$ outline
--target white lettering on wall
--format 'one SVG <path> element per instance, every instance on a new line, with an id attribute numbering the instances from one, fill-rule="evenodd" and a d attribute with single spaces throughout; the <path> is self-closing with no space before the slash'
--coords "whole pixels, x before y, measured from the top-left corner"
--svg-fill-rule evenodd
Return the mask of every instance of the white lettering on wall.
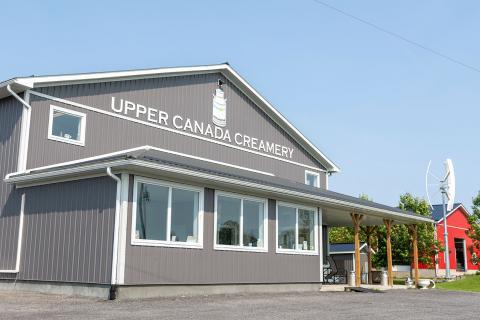
<path id="1" fill-rule="evenodd" d="M 174 115 L 172 120 L 173 127 L 178 130 L 209 137 L 213 139 L 221 140 L 251 149 L 260 151 L 285 158 L 292 159 L 294 149 L 292 148 L 237 132 L 233 136 L 234 138 L 232 143 L 231 135 L 229 129 L 220 127 L 215 125 L 207 124 L 189 118 L 185 118 L 179 115 Z M 122 99 L 118 100 L 112 96 L 111 101 L 111 108 L 114 112 L 134 117 L 168 127 L 169 114 L 164 111 Z"/>

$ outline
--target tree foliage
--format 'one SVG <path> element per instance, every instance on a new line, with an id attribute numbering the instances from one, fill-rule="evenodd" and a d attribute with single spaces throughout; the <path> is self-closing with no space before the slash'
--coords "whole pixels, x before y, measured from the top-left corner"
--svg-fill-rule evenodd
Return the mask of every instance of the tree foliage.
<path id="1" fill-rule="evenodd" d="M 468 219 L 470 224 L 470 228 L 466 232 L 468 236 L 472 239 L 472 246 L 473 247 L 469 248 L 470 252 L 474 252 L 480 250 L 480 190 L 477 195 L 473 200 L 472 213 Z M 480 268 L 480 263 L 479 266 Z"/>
<path id="2" fill-rule="evenodd" d="M 417 224 L 418 244 L 419 262 L 431 267 L 435 265 L 434 256 L 442 249 L 439 242 L 435 238 L 435 226 L 431 223 L 421 223 Z M 407 225 L 393 225 L 391 230 L 392 258 L 394 264 L 411 264 L 412 258 L 412 246 Z M 417 198 L 408 193 L 400 195 L 399 208 L 406 211 L 410 211 L 420 215 L 429 217 L 431 215 L 428 203 L 423 199 Z M 383 226 L 378 228 L 377 236 L 378 238 L 378 250 L 373 258 L 373 262 L 376 267 L 383 267 L 387 265 L 386 252 L 386 228 Z"/>

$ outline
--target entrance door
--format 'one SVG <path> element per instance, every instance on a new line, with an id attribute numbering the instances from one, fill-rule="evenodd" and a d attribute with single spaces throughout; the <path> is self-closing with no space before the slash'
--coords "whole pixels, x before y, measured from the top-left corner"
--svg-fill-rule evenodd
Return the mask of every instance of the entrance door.
<path id="1" fill-rule="evenodd" d="M 455 243 L 456 261 L 456 270 L 462 272 L 466 271 L 465 270 L 465 240 L 463 239 L 456 238 L 454 239 Z"/>

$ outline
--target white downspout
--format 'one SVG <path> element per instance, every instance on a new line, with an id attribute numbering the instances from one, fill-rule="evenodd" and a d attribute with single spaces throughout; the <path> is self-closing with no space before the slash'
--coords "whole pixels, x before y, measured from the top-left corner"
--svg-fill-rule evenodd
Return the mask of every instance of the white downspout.
<path id="1" fill-rule="evenodd" d="M 121 192 L 121 179 L 112 173 L 111 167 L 107 167 L 106 170 L 107 175 L 113 179 L 117 182 L 116 199 L 116 203 L 114 223 L 114 231 L 113 248 L 112 265 L 111 284 L 113 288 L 117 283 L 117 263 L 118 259 L 119 227 L 119 222 L 121 203 L 120 204 Z"/>
<path id="2" fill-rule="evenodd" d="M 26 132 L 28 127 L 28 121 L 31 108 L 30 104 L 25 101 L 12 90 L 10 84 L 5 87 L 9 93 L 23 105 L 25 113 L 22 117 L 21 132 L 20 141 L 19 156 L 17 168 L 17 171 L 22 171 L 25 169 L 23 166 L 25 155 L 26 140 L 28 137 L 28 133 Z M 19 273 L 23 235 L 24 205 L 25 207 L 25 194 L 22 194 L 21 199 L 21 204 L 19 220 L 19 224 L 17 244 L 17 251 L 15 269 L 4 270 L 0 270 L 0 273 Z"/>
<path id="3" fill-rule="evenodd" d="M 8 84 L 6 88 L 8 92 L 24 105 L 24 107 L 26 107 L 29 111 L 31 108 L 31 106 L 25 101 L 20 97 L 17 94 L 17 93 L 12 90 L 10 84 Z"/>

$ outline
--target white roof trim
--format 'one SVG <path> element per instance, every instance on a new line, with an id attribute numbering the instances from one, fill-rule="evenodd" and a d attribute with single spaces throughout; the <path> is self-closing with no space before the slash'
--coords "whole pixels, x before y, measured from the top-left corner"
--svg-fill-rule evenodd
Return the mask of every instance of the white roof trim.
<path id="1" fill-rule="evenodd" d="M 356 252 L 354 251 L 343 251 L 333 252 L 329 251 L 329 254 L 353 254 Z M 358 249 L 362 250 L 368 245 L 365 243 Z M 376 253 L 373 249 L 372 247 L 370 250 L 374 255 Z"/>
<path id="2" fill-rule="evenodd" d="M 50 180 L 50 183 L 55 183 L 55 179 L 69 175 L 82 175 L 97 170 L 102 170 L 109 166 L 113 169 L 119 167 L 130 166 L 147 168 L 204 179 L 217 183 L 217 182 L 226 183 L 234 186 L 248 188 L 256 190 L 272 192 L 281 195 L 296 197 L 300 199 L 319 202 L 323 205 L 329 205 L 339 209 L 352 210 L 358 210 L 363 214 L 369 215 L 381 214 L 382 218 L 386 215 L 400 223 L 425 222 L 434 222 L 427 217 L 417 216 L 412 216 L 408 214 L 381 208 L 377 208 L 362 204 L 353 203 L 346 200 L 334 199 L 327 196 L 306 194 L 302 192 L 289 190 L 279 187 L 269 186 L 253 182 L 244 181 L 228 177 L 222 177 L 214 174 L 199 172 L 195 170 L 174 167 L 169 165 L 152 163 L 147 161 L 134 159 L 116 160 L 91 164 L 85 164 L 85 159 L 73 162 L 78 166 L 67 168 L 60 168 L 54 171 L 40 172 L 33 172 L 37 169 L 31 169 L 24 172 L 17 172 L 5 175 L 4 181 L 8 183 L 16 183 L 18 188 L 23 184 L 35 185 L 36 181 Z M 63 165 L 56 163 L 55 167 Z"/>
<path id="3" fill-rule="evenodd" d="M 466 216 L 470 215 L 469 211 L 465 208 L 465 206 L 461 203 L 456 207 L 451 210 L 446 216 L 447 220 L 448 218 L 448 217 L 454 213 L 457 209 L 462 208 Z M 436 224 L 438 224 L 442 222 L 444 218 L 443 217 L 437 221 L 436 220 Z"/>
<path id="4" fill-rule="evenodd" d="M 85 83 L 108 81 L 119 81 L 129 79 L 156 77 L 179 74 L 190 74 L 214 72 L 221 72 L 234 83 L 248 96 L 262 108 L 270 117 L 274 121 L 289 133 L 302 147 L 331 172 L 339 172 L 340 168 L 335 163 L 329 159 L 273 106 L 229 65 L 230 64 L 222 64 L 199 66 L 149 69 L 125 71 L 91 73 L 60 75 L 16 78 L 0 83 L 0 88 L 12 83 L 16 84 L 24 88 L 31 88 L 57 85 Z"/>

